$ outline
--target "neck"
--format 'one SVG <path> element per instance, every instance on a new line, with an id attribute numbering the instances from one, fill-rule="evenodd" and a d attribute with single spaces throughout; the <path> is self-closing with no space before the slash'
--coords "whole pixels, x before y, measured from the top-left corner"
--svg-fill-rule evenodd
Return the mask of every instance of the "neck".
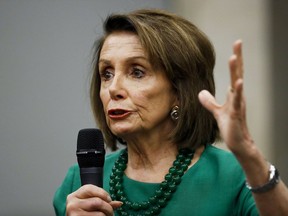
<path id="1" fill-rule="evenodd" d="M 127 167 L 125 171 L 126 176 L 132 179 L 139 181 L 153 183 L 158 183 L 162 181 L 172 165 L 178 153 L 177 145 L 168 142 L 166 143 L 161 142 L 162 145 L 155 146 L 151 145 L 145 145 L 141 146 L 128 144 L 127 146 L 128 150 L 128 160 Z M 189 168 L 193 166 L 199 159 L 201 155 L 204 150 L 204 146 L 200 146 L 195 152 L 193 159 L 190 163 Z"/>
<path id="2" fill-rule="evenodd" d="M 124 173 L 130 178 L 136 180 L 147 182 L 161 182 L 171 166 L 176 157 L 178 153 L 177 146 L 171 142 L 167 142 L 159 141 L 159 143 L 148 142 L 144 143 L 127 143 L 128 153 L 128 159 L 127 168 Z"/>

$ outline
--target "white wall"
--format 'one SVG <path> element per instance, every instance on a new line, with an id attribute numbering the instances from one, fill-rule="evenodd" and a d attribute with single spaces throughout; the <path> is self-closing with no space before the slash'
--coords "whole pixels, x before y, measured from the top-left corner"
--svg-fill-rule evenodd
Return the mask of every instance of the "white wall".
<path id="1" fill-rule="evenodd" d="M 42 1 L 34 0 L 0 0 L 0 194 L 0 215 L 23 215 L 53 215 L 52 200 L 53 194 L 63 179 L 69 166 L 76 162 L 75 154 L 78 129 L 94 126 L 93 118 L 90 111 L 88 98 L 90 53 L 94 40 L 102 30 L 102 21 L 108 13 L 131 10 L 140 7 L 164 7 L 164 0 L 153 1 L 131 0 L 61 0 L 57 1 L 49 0 Z"/>
<path id="2" fill-rule="evenodd" d="M 273 153 L 271 145 L 272 141 L 271 132 L 271 111 L 272 105 L 270 100 L 272 88 L 270 76 L 271 76 L 270 41 L 270 23 L 269 1 L 265 0 L 244 0 L 240 1 L 222 0 L 179 0 L 174 2 L 174 11 L 178 14 L 180 14 L 196 24 L 201 29 L 205 32 L 214 44 L 216 51 L 216 65 L 215 69 L 216 91 L 216 96 L 220 102 L 224 102 L 226 97 L 227 88 L 230 83 L 228 65 L 228 59 L 232 52 L 232 45 L 235 40 L 242 39 L 244 47 L 244 66 L 245 70 L 244 79 L 244 85 L 247 102 L 247 106 L 248 124 L 255 141 L 267 158 L 273 161 Z"/>

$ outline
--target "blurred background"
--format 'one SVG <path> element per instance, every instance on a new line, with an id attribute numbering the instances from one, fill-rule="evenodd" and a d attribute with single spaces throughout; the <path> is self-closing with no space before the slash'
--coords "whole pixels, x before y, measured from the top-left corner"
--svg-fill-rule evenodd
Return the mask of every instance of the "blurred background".
<path id="1" fill-rule="evenodd" d="M 224 102 L 229 83 L 228 60 L 231 54 L 233 41 L 242 38 L 244 45 L 245 75 L 245 88 L 250 129 L 257 144 L 267 158 L 279 168 L 283 180 L 288 184 L 287 155 L 288 110 L 287 90 L 288 78 L 288 45 L 287 40 L 288 2 L 284 0 L 252 0 L 233 1 L 229 0 L 153 0 L 41 0 L 0 0 L 0 194 L 0 215 L 8 216 L 27 215 L 54 215 L 52 203 L 54 192 L 61 183 L 69 167 L 76 162 L 75 150 L 78 131 L 83 128 L 95 126 L 90 108 L 88 91 L 89 87 L 91 52 L 94 41 L 102 32 L 102 22 L 108 14 L 115 12 L 125 12 L 139 8 L 162 8 L 185 17 L 194 23 L 208 35 L 215 47 L 217 55 L 215 74 L 218 101 Z"/>

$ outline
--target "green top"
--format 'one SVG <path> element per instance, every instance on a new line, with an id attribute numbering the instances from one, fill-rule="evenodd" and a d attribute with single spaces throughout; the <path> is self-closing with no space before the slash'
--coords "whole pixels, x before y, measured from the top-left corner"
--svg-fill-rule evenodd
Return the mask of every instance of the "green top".
<path id="1" fill-rule="evenodd" d="M 207 145 L 198 162 L 187 171 L 183 176 L 180 184 L 165 207 L 161 211 L 161 215 L 189 215 L 206 216 L 211 215 L 215 216 L 250 215 L 259 215 L 252 195 L 245 185 L 245 177 L 243 171 L 234 156 L 230 153 L 210 145 Z M 55 194 L 53 202 L 55 213 L 59 216 L 65 215 L 66 201 L 67 195 L 78 189 L 81 185 L 79 170 L 78 165 L 74 165 L 69 170 L 62 184 L 58 189 Z M 133 180 L 124 175 L 123 184 L 129 200 L 137 202 L 146 200 L 155 193 L 156 189 L 159 187 L 159 183 L 144 183 Z M 115 160 L 119 157 L 121 150 L 106 156 L 104 171 L 104 183 L 103 188 L 109 192 L 109 179 Z"/>

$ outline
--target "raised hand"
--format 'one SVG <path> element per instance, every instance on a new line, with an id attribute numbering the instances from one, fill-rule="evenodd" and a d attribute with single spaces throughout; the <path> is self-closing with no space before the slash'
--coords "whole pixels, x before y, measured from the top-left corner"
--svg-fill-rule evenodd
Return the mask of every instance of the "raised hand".
<path id="1" fill-rule="evenodd" d="M 199 99 L 202 105 L 211 112 L 214 116 L 218 124 L 220 131 L 222 137 L 228 148 L 236 155 L 241 154 L 245 154 L 249 153 L 249 149 L 253 143 L 247 127 L 246 118 L 246 107 L 245 100 L 243 94 L 243 74 L 244 72 L 243 67 L 242 46 L 242 42 L 239 40 L 234 43 L 233 48 L 233 53 L 229 60 L 230 77 L 231 81 L 227 96 L 226 102 L 222 105 L 218 104 L 215 99 L 208 91 L 204 90 L 199 93 Z"/>

